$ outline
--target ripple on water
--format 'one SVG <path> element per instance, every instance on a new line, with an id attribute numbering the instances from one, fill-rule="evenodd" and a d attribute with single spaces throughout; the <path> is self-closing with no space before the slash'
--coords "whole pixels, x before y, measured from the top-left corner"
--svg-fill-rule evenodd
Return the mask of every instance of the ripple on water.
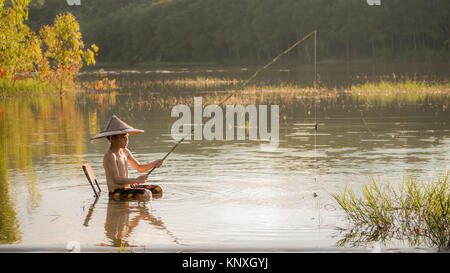
<path id="1" fill-rule="evenodd" d="M 194 203 L 197 205 L 202 205 L 204 206 L 215 202 L 224 198 L 224 196 L 231 195 L 234 190 L 232 187 L 227 187 L 226 183 L 220 183 L 223 185 L 211 185 L 211 180 L 210 182 L 198 183 L 179 183 L 175 182 L 167 183 L 163 185 L 164 191 L 164 207 L 173 206 L 178 207 L 183 204 L 190 204 Z"/>

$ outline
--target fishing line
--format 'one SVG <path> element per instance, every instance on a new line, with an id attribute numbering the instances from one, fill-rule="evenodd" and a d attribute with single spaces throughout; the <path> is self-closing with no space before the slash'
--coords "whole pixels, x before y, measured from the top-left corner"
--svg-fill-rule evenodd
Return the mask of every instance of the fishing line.
<path id="1" fill-rule="evenodd" d="M 364 118 L 363 111 L 364 110 L 360 109 L 361 118 L 363 122 L 363 123 L 369 132 L 373 137 L 377 137 L 376 136 L 369 127 L 367 123 Z"/>
<path id="2" fill-rule="evenodd" d="M 317 133 L 318 129 L 317 116 L 317 112 L 316 107 L 317 109 L 317 103 L 315 98 L 314 100 L 314 127 L 314 160 L 317 167 Z M 316 55 L 317 47 L 317 35 L 315 32 L 314 39 L 314 87 L 317 91 L 318 87 L 317 76 L 317 53 Z M 317 181 L 317 176 L 314 178 L 316 183 Z"/>
<path id="3" fill-rule="evenodd" d="M 317 161 L 317 133 L 318 129 L 317 114 L 317 98 L 318 96 L 320 102 L 320 95 L 318 91 L 319 89 L 319 84 L 317 80 L 317 35 L 315 32 L 314 41 L 314 88 L 316 92 L 316 97 L 313 98 L 314 102 L 314 157 L 315 169 L 316 169 L 314 177 L 314 182 L 317 183 L 319 172 L 320 174 L 320 166 L 318 169 L 317 166 L 318 166 Z M 320 197 L 318 196 L 316 192 L 314 192 L 313 195 L 314 199 L 317 199 L 318 217 L 318 224 L 319 232 L 320 232 L 322 220 L 321 211 Z"/>
<path id="4" fill-rule="evenodd" d="M 281 57 L 289 52 L 293 49 L 300 44 L 305 41 L 314 34 L 314 36 L 317 32 L 317 30 L 314 30 L 314 31 L 305 36 L 301 39 L 296 42 L 280 54 L 271 61 L 257 71 L 249 78 L 238 88 L 233 91 L 223 100 L 217 106 L 217 107 L 221 107 L 224 103 L 236 93 L 241 90 L 245 87 L 261 72 L 265 70 L 280 59 Z M 190 136 L 194 132 L 195 126 L 192 126 L 191 132 L 177 142 L 172 148 L 162 159 L 162 161 L 163 161 L 175 150 L 180 143 L 184 141 L 186 137 Z M 148 175 L 152 173 L 155 168 L 154 166 L 147 174 Z"/>
<path id="5" fill-rule="evenodd" d="M 317 167 L 317 132 L 318 128 L 317 117 L 316 109 L 317 103 L 315 99 L 314 100 L 314 110 L 315 114 L 314 121 L 315 124 L 314 129 L 314 160 Z M 315 182 L 317 182 L 317 177 L 314 178 Z"/>
<path id="6" fill-rule="evenodd" d="M 314 34 L 314 86 L 316 89 L 317 81 L 317 30 Z"/>

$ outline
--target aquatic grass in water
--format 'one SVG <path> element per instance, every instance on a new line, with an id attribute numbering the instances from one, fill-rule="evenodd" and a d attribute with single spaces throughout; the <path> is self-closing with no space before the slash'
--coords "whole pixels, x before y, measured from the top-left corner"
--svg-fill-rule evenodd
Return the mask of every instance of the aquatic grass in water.
<path id="1" fill-rule="evenodd" d="M 410 92 L 437 93 L 446 93 L 450 92 L 450 82 L 440 83 L 434 83 L 423 81 L 418 81 L 407 79 L 402 81 L 392 81 L 382 80 L 378 82 L 367 82 L 363 84 L 354 84 L 350 88 L 352 92 L 381 92 L 385 93 L 400 92 Z"/>
<path id="2" fill-rule="evenodd" d="M 435 181 L 428 183 L 420 183 L 412 173 L 399 185 L 397 191 L 389 186 L 382 186 L 371 179 L 369 184 L 362 187 L 361 196 L 358 197 L 354 191 L 346 187 L 342 193 L 336 193 L 331 195 L 344 211 L 350 223 L 349 228 L 337 228 L 344 234 L 344 238 L 338 241 L 337 245 L 342 246 L 346 245 L 359 246 L 378 241 L 385 243 L 390 240 L 407 241 L 410 246 L 421 246 L 436 247 L 442 250 L 450 248 L 450 194 L 449 173 L 447 172 Z"/>
<path id="3" fill-rule="evenodd" d="M 30 95 L 37 96 L 47 95 L 51 96 L 56 95 L 60 95 L 60 87 L 59 83 L 54 83 L 50 81 L 41 81 L 36 78 L 32 77 L 21 79 L 14 82 L 9 81 L 3 78 L 0 78 L 0 98 L 6 98 L 18 96 L 26 96 Z M 78 82 L 64 81 L 62 86 L 65 94 L 69 93 L 75 93 L 81 91 Z"/>
<path id="4" fill-rule="evenodd" d="M 199 77 L 201 76 L 194 78 L 188 78 L 174 79 L 162 81 L 158 82 L 162 85 L 190 87 L 203 88 L 207 88 L 213 86 L 231 85 L 235 85 L 239 84 L 240 81 L 236 79 L 231 78 L 231 79 L 211 77 Z"/>

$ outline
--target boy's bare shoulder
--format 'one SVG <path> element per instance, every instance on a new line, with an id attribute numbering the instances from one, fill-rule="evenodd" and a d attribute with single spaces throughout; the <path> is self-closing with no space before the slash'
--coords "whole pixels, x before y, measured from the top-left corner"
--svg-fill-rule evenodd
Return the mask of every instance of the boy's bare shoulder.
<path id="1" fill-rule="evenodd" d="M 132 155 L 131 151 L 127 148 L 123 148 L 122 150 L 127 157 L 131 156 Z"/>
<path id="2" fill-rule="evenodd" d="M 107 151 L 104 156 L 104 161 L 110 161 L 114 160 L 114 161 L 116 160 L 116 156 L 113 152 L 109 151 Z"/>

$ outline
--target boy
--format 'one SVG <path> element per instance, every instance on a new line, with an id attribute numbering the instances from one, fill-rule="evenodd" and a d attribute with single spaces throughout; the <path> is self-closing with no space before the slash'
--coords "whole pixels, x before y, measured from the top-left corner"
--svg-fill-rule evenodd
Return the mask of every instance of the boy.
<path id="1" fill-rule="evenodd" d="M 158 186 L 148 185 L 138 185 L 145 183 L 148 177 L 147 173 L 136 178 L 128 178 L 128 162 L 132 166 L 139 172 L 146 172 L 153 168 L 159 168 L 162 164 L 162 160 L 157 160 L 147 164 L 141 164 L 134 158 L 132 154 L 127 148 L 128 140 L 128 136 L 145 132 L 142 130 L 136 129 L 120 120 L 117 116 L 113 115 L 102 132 L 91 139 L 98 139 L 106 137 L 110 142 L 110 147 L 104 156 L 103 165 L 105 172 L 108 189 L 110 195 L 115 197 L 136 198 L 149 200 L 153 196 L 151 191 L 158 193 L 160 189 Z"/>

